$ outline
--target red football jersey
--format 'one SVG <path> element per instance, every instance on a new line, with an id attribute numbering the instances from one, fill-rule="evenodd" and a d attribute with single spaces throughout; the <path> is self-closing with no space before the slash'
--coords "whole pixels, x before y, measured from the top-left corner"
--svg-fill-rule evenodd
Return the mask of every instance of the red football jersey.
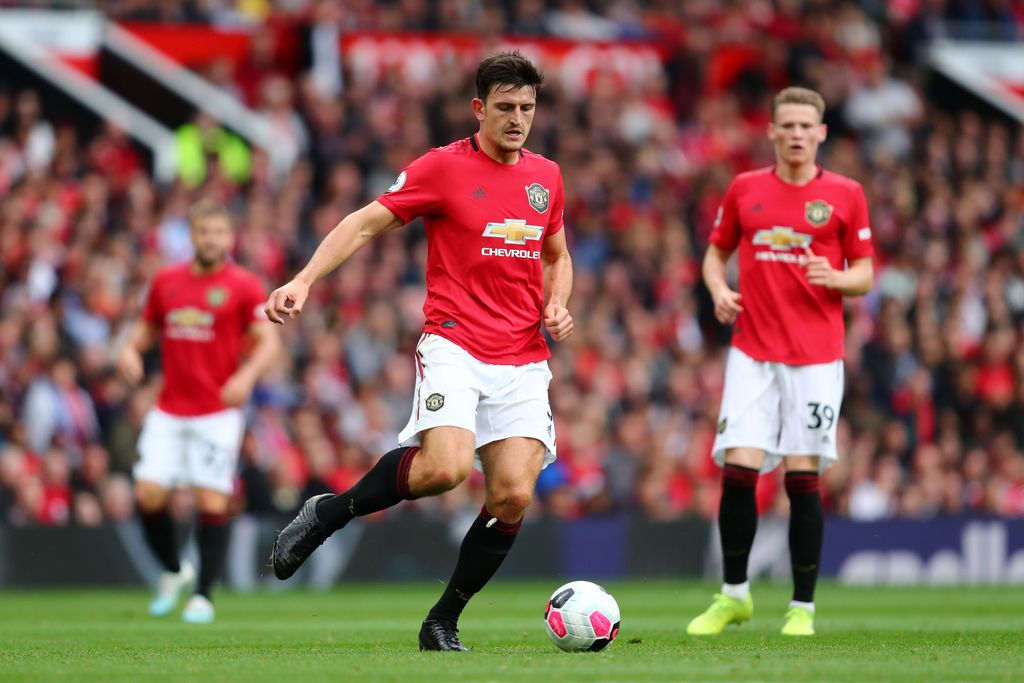
<path id="1" fill-rule="evenodd" d="M 428 247 L 424 331 L 447 338 L 484 363 L 519 365 L 546 359 L 551 356 L 541 332 L 543 312 L 543 274 L 541 251 L 544 238 L 562 229 L 563 185 L 558 165 L 540 155 L 523 150 L 516 164 L 500 164 L 481 150 L 475 136 L 432 150 L 410 164 L 378 201 L 405 223 L 419 216 L 424 218 Z"/>
<path id="2" fill-rule="evenodd" d="M 219 398 L 221 386 L 239 368 L 244 336 L 252 323 L 264 321 L 265 291 L 256 276 L 239 266 L 229 263 L 212 275 L 197 275 L 188 263 L 162 269 L 154 279 L 146 299 L 143 318 L 160 329 L 164 382 L 157 404 L 165 412 L 181 416 L 194 416 L 216 412 L 226 408 Z"/>
<path id="3" fill-rule="evenodd" d="M 805 186 L 786 184 L 771 167 L 737 175 L 727 192 L 711 235 L 711 243 L 727 252 L 739 249 L 739 288 L 743 310 L 734 324 L 733 344 L 754 359 L 797 365 L 825 363 L 844 357 L 844 330 L 842 294 L 808 282 L 802 265 L 806 260 L 808 246 L 815 255 L 827 257 L 834 269 L 844 270 L 846 263 L 873 255 L 872 234 L 864 193 L 858 182 L 824 170 Z"/>

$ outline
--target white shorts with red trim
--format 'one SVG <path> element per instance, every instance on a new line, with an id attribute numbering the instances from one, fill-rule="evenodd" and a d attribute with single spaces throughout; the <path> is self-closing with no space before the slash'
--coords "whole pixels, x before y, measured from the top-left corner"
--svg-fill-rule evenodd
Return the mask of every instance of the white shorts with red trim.
<path id="1" fill-rule="evenodd" d="M 138 442 L 139 460 L 132 469 L 135 480 L 154 483 L 168 489 L 186 486 L 213 490 L 228 494 L 233 492 L 235 475 L 244 429 L 244 418 L 242 410 L 234 408 L 199 416 L 177 416 L 153 407 L 146 415 Z"/>
<path id="2" fill-rule="evenodd" d="M 545 445 L 545 467 L 556 459 L 555 431 L 548 395 L 548 387 L 552 376 L 546 361 L 517 365 L 499 365 L 486 363 L 475 358 L 458 345 L 438 335 L 424 334 L 416 348 L 417 374 L 413 408 L 409 422 L 399 435 L 400 445 L 404 447 L 420 445 L 419 433 L 434 427 L 447 426 L 459 427 L 475 433 L 476 448 L 510 437 L 524 437 L 537 439 Z"/>
<path id="3" fill-rule="evenodd" d="M 811 365 L 787 365 L 782 363 L 758 361 L 733 346 L 728 355 L 723 396 L 712 455 L 719 466 L 724 464 L 726 450 L 739 447 L 757 448 L 767 452 L 761 472 L 771 471 L 780 464 L 783 457 L 809 455 L 820 457 L 820 470 L 826 470 L 837 458 L 836 435 L 844 387 L 843 360 Z"/>

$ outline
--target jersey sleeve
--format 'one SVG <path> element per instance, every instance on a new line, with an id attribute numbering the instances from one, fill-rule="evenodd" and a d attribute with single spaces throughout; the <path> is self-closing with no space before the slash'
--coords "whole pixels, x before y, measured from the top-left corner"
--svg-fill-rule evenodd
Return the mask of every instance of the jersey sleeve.
<path id="1" fill-rule="evenodd" d="M 738 215 L 736 196 L 736 183 L 734 180 L 730 185 L 720 206 L 716 217 L 710 237 L 710 243 L 724 251 L 731 252 L 738 247 L 741 232 Z"/>
<path id="2" fill-rule="evenodd" d="M 404 225 L 417 217 L 435 213 L 441 208 L 442 196 L 437 187 L 439 181 L 445 176 L 440 166 L 440 156 L 430 151 L 411 163 L 400 173 L 393 184 L 377 198 L 378 202 L 390 210 Z"/>
<path id="3" fill-rule="evenodd" d="M 151 282 L 147 292 L 142 312 L 142 319 L 156 327 L 160 327 L 162 323 L 163 313 L 160 301 L 160 288 L 161 277 L 159 273 Z"/>
<path id="4" fill-rule="evenodd" d="M 250 274 L 239 286 L 241 303 L 240 307 L 243 318 L 243 328 L 247 330 L 250 325 L 267 321 L 264 311 L 267 298 L 266 291 L 257 277 Z"/>
<path id="5" fill-rule="evenodd" d="M 564 226 L 564 186 L 560 170 L 559 169 L 556 188 L 551 202 L 549 222 L 546 236 L 554 235 L 561 231 Z"/>
<path id="6" fill-rule="evenodd" d="M 843 256 L 849 262 L 872 256 L 874 252 L 872 237 L 872 230 L 864 192 L 862 187 L 858 184 L 853 192 L 852 203 L 853 203 L 849 221 L 843 227 Z"/>

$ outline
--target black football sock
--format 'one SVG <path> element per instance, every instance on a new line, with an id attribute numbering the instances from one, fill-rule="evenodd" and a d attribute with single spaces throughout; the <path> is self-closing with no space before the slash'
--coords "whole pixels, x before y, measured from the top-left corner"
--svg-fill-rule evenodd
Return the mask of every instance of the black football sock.
<path id="1" fill-rule="evenodd" d="M 724 581 L 728 584 L 741 584 L 747 581 L 747 569 L 749 557 L 756 531 L 758 519 L 755 494 L 758 477 L 758 470 L 738 465 L 726 464 L 723 471 L 722 492 L 718 517 L 724 566 Z"/>
<path id="2" fill-rule="evenodd" d="M 150 548 L 164 569 L 169 572 L 176 573 L 180 571 L 180 565 L 173 521 L 170 516 L 166 506 L 157 510 L 148 512 L 140 511 L 140 516 L 146 540 Z"/>
<path id="3" fill-rule="evenodd" d="M 211 595 L 211 589 L 215 580 L 219 579 L 222 573 L 226 556 L 229 530 L 229 518 L 226 514 L 208 513 L 201 513 L 199 517 L 198 532 L 198 541 L 200 562 L 199 577 L 197 593 L 209 599 Z"/>
<path id="4" fill-rule="evenodd" d="M 441 597 L 428 614 L 428 619 L 437 619 L 455 623 L 472 596 L 481 590 L 498 569 L 512 546 L 522 522 L 507 525 L 494 517 L 483 507 L 480 514 L 473 523 L 463 540 L 455 569 Z"/>
<path id="5" fill-rule="evenodd" d="M 796 471 L 785 473 L 785 488 L 790 501 L 789 543 L 794 586 L 793 601 L 813 603 L 821 553 L 823 534 L 823 509 L 819 493 L 819 476 L 817 472 Z"/>
<path id="6" fill-rule="evenodd" d="M 368 472 L 351 488 L 343 493 L 324 499 L 317 504 L 317 514 L 322 522 L 333 532 L 343 527 L 356 516 L 364 516 L 393 506 L 403 500 L 410 500 L 416 497 L 410 494 L 408 480 L 413 459 L 420 452 L 420 447 L 397 448 L 383 455 L 373 468 Z"/>

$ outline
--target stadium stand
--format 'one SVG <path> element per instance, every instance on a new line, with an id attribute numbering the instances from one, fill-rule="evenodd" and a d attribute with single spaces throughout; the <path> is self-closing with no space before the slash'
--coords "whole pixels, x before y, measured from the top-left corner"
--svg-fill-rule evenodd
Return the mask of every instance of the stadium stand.
<path id="1" fill-rule="evenodd" d="M 205 173 L 187 172 L 172 184 L 155 182 L 145 155 L 113 121 L 85 133 L 33 91 L 0 81 L 0 520 L 17 525 L 94 525 L 132 515 L 129 475 L 141 416 L 154 399 L 158 377 L 132 392 L 113 374 L 111 353 L 140 309 L 145 284 L 160 265 L 190 258 L 185 209 L 198 196 L 227 202 L 238 221 L 237 261 L 261 274 L 268 289 L 283 282 L 341 217 L 376 196 L 418 153 L 474 130 L 468 99 L 473 61 L 453 61 L 431 78 L 389 70 L 374 82 L 359 76 L 336 48 L 340 33 L 404 31 L 478 36 L 482 46 L 498 34 L 650 42 L 665 54 L 665 70 L 634 82 L 600 71 L 583 89 L 551 77 L 528 146 L 562 164 L 576 277 L 577 332 L 554 349 L 552 394 L 560 459 L 542 475 L 533 514 L 570 518 L 632 510 L 655 519 L 716 514 L 719 476 L 709 456 L 720 394 L 727 332 L 714 323 L 699 266 L 716 208 L 733 173 L 770 162 L 771 150 L 763 134 L 772 89 L 791 83 L 813 86 L 827 96 L 830 136 L 822 163 L 865 184 L 879 251 L 875 291 L 848 306 L 848 386 L 840 429 L 840 461 L 824 479 L 829 512 L 862 520 L 990 514 L 1024 517 L 1024 137 L 1017 122 L 934 76 L 921 59 L 929 41 L 955 32 L 991 40 L 1019 37 L 1024 21 L 1022 3 L 758 1 L 728 3 L 416 0 L 386 3 L 354 0 L 341 11 L 305 2 L 176 3 L 120 0 L 98 4 L 110 17 L 127 22 L 179 22 L 244 28 L 253 37 L 247 57 L 198 66 L 196 72 L 266 116 L 294 164 L 279 174 L 257 148 L 242 173 L 215 154 L 194 153 Z M 420 331 L 425 238 L 418 225 L 385 235 L 320 285 L 300 321 L 284 330 L 289 355 L 260 386 L 252 404 L 238 483 L 237 511 L 285 514 L 312 493 L 348 488 L 391 445 L 406 420 L 414 373 L 410 354 Z M 443 497 L 415 504 L 424 514 L 480 506 L 480 479 Z M 758 503 L 764 512 L 786 511 L 779 478 L 763 478 Z"/>

